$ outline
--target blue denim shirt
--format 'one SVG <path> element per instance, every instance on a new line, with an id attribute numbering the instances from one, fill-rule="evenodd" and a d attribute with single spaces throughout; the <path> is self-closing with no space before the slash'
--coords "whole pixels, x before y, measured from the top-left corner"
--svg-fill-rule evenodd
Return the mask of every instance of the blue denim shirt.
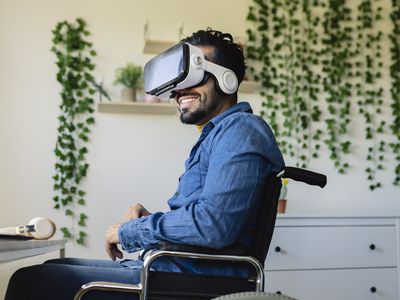
<path id="1" fill-rule="evenodd" d="M 271 172 L 279 172 L 285 165 L 271 130 L 264 120 L 253 114 L 250 105 L 241 101 L 217 116 L 204 126 L 198 140 L 185 163 L 185 170 L 179 181 L 177 191 L 168 201 L 170 212 L 156 212 L 149 216 L 127 222 L 120 227 L 119 238 L 124 250 L 128 252 L 152 248 L 160 241 L 167 241 L 175 243 L 214 248 L 223 248 L 236 242 L 249 247 L 254 233 L 255 221 L 253 217 L 257 208 L 255 202 L 264 178 Z M 222 275 L 240 275 L 244 273 L 226 264 L 195 262 L 182 259 L 161 259 L 154 263 L 154 268 L 158 270 L 203 273 Z M 133 266 L 139 264 L 125 261 L 124 264 Z"/>

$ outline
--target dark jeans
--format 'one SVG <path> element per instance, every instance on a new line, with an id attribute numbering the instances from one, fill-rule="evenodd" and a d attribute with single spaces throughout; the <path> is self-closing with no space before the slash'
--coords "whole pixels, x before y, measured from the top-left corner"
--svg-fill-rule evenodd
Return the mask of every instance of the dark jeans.
<path id="1" fill-rule="evenodd" d="M 14 273 L 10 279 L 6 293 L 5 300 L 39 300 L 43 299 L 50 300 L 72 300 L 76 292 L 82 285 L 91 281 L 110 281 L 114 282 L 135 284 L 140 281 L 140 269 L 128 269 L 121 265 L 117 262 L 104 260 L 96 260 L 69 258 L 50 260 L 43 264 L 19 269 Z M 89 293 L 83 297 L 84 300 L 89 299 L 128 299 L 133 300 L 138 298 L 137 294 L 127 293 L 113 293 L 96 291 Z"/>

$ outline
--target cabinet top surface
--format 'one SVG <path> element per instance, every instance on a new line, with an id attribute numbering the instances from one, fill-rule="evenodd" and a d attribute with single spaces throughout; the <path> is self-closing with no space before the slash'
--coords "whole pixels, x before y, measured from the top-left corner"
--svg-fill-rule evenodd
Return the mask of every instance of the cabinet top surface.
<path id="1" fill-rule="evenodd" d="M 283 214 L 278 214 L 276 219 L 357 219 L 366 218 L 370 219 L 383 218 L 400 218 L 400 214 L 388 213 L 356 213 L 358 214 L 352 213 L 353 214 L 347 213 L 292 213 L 287 213 Z"/>

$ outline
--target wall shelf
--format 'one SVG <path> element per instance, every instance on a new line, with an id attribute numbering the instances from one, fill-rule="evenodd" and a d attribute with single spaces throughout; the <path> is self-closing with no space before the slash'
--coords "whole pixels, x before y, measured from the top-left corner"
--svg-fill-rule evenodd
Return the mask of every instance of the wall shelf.
<path id="1" fill-rule="evenodd" d="M 250 81 L 244 80 L 241 84 L 239 88 L 239 93 L 241 93 L 250 94 L 259 92 L 260 88 L 260 84 L 254 81 Z"/>
<path id="2" fill-rule="evenodd" d="M 101 102 L 97 104 L 98 112 L 105 113 L 129 113 L 144 114 L 167 115 L 172 115 L 177 113 L 177 109 L 174 103 L 156 103 L 134 102 Z"/>
<path id="3" fill-rule="evenodd" d="M 175 45 L 177 43 L 175 42 L 168 41 L 152 40 L 146 40 L 145 43 L 143 50 L 143 53 L 148 54 L 157 54 L 161 53 L 167 49 Z"/>

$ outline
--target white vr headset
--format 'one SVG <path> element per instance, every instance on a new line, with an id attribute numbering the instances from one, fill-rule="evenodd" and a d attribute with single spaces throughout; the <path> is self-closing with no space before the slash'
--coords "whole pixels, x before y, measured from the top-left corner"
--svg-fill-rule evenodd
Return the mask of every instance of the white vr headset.
<path id="1" fill-rule="evenodd" d="M 202 82 L 206 72 L 211 73 L 215 77 L 222 92 L 229 95 L 234 94 L 238 88 L 238 80 L 234 72 L 231 70 L 206 60 L 203 51 L 199 48 L 187 43 L 180 43 L 168 49 L 147 62 L 144 68 L 144 89 L 147 94 L 155 95 L 164 98 L 170 97 L 172 92 L 192 87 L 197 85 Z"/>

